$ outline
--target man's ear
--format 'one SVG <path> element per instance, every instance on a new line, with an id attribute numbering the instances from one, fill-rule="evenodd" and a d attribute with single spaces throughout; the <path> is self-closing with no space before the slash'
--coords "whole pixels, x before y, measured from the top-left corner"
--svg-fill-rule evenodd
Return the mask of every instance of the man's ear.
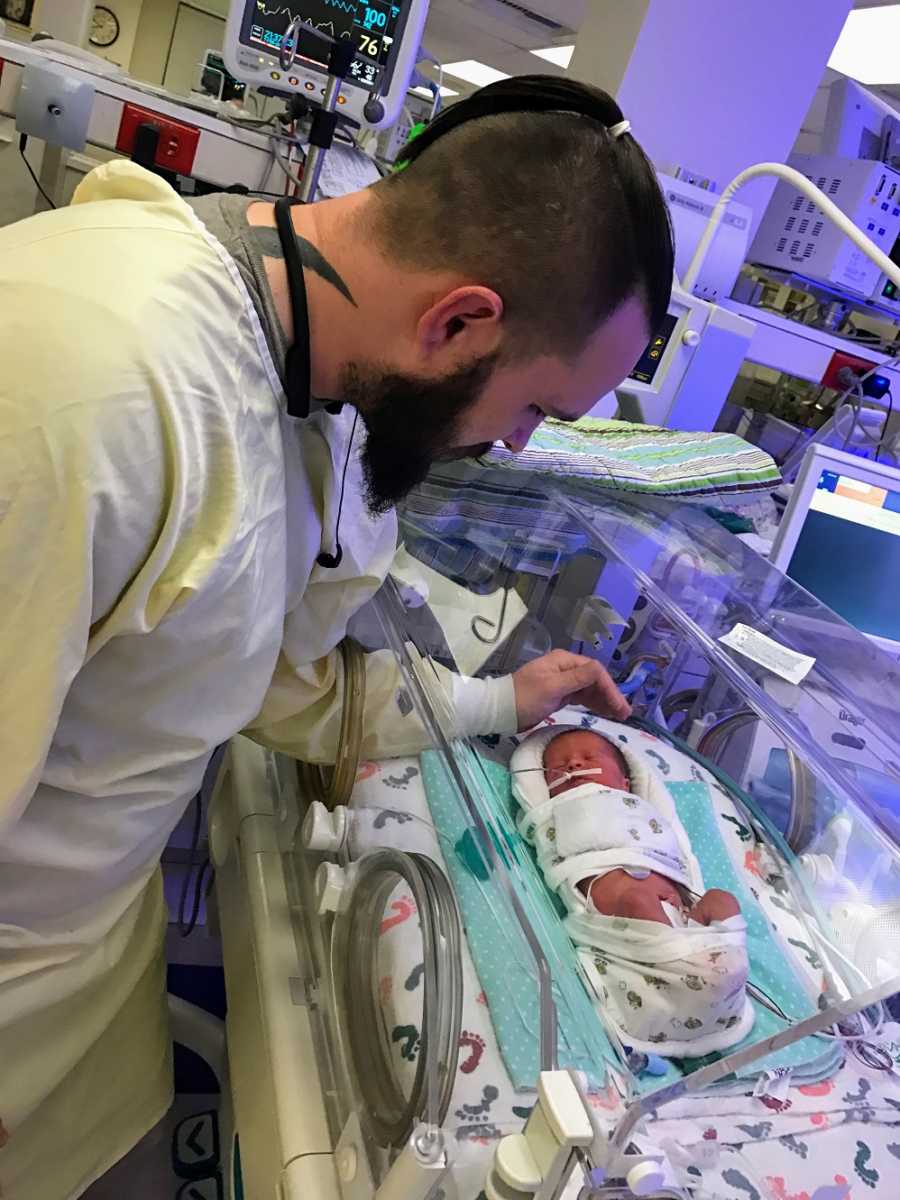
<path id="1" fill-rule="evenodd" d="M 462 352 L 463 357 L 470 359 L 493 353 L 499 344 L 504 306 L 501 297 L 492 289 L 478 285 L 467 285 L 455 289 L 434 302 L 420 318 L 417 327 L 417 339 L 421 351 L 427 356 L 438 354 L 455 343 L 452 350 Z"/>

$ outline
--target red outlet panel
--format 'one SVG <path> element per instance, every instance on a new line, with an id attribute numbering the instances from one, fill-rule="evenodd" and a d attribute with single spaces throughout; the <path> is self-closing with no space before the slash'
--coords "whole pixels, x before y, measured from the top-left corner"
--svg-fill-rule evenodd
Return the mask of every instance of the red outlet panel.
<path id="1" fill-rule="evenodd" d="M 185 175 L 191 175 L 201 131 L 196 127 L 158 114 L 127 102 L 123 107 L 116 145 L 116 150 L 129 156 L 133 150 L 137 129 L 144 124 L 151 124 L 159 128 L 160 134 L 155 163 L 159 167 Z"/>
<path id="2" fill-rule="evenodd" d="M 848 385 L 838 376 L 842 369 L 847 367 L 857 375 L 863 375 L 873 367 L 875 363 L 848 353 L 836 351 L 833 355 L 820 381 L 823 386 L 839 391 L 844 391 Z"/>

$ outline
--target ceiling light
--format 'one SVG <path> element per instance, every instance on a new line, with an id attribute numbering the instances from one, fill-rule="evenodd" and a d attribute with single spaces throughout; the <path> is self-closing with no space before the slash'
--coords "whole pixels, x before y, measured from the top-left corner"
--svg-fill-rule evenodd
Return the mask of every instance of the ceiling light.
<path id="1" fill-rule="evenodd" d="M 865 84 L 890 84 L 900 82 L 900 55 L 897 48 L 900 44 L 900 3 L 891 6 L 853 10 L 849 14 L 828 63 L 829 67 Z"/>
<path id="2" fill-rule="evenodd" d="M 433 94 L 429 89 L 424 86 L 416 86 L 409 89 L 412 93 L 428 99 L 433 99 Z M 442 86 L 438 89 L 442 98 L 459 96 L 459 92 L 449 88 Z"/>
<path id="3" fill-rule="evenodd" d="M 476 60 L 465 60 L 463 61 L 443 65 L 444 74 L 448 74 L 480 87 L 501 80 L 509 78 L 509 75 Z"/>
<path id="4" fill-rule="evenodd" d="M 564 68 L 568 68 L 575 49 L 574 45 L 569 45 L 565 46 L 555 46 L 542 49 L 532 50 L 531 53 L 547 61 Z"/>

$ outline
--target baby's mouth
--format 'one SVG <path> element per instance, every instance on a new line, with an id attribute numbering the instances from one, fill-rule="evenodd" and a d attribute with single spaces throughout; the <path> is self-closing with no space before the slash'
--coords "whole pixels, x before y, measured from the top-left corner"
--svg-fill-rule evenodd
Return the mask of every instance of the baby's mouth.
<path id="1" fill-rule="evenodd" d="M 591 769 L 579 769 L 565 772 L 547 784 L 551 796 L 557 793 L 579 786 L 585 782 L 604 784 L 602 769 L 597 768 Z"/>

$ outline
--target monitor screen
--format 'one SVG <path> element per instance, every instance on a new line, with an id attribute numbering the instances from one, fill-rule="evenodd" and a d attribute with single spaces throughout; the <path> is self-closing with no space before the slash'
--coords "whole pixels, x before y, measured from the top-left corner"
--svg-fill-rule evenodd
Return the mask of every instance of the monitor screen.
<path id="1" fill-rule="evenodd" d="M 822 471 L 786 573 L 815 597 L 861 631 L 900 644 L 900 491 L 892 491 L 828 469 Z"/>
<path id="2" fill-rule="evenodd" d="M 351 65 L 349 78 L 361 86 L 374 89 L 389 62 L 393 45 L 400 32 L 399 27 L 405 6 L 385 0 L 290 0 L 286 4 L 276 0 L 255 0 L 247 4 L 241 28 L 241 43 L 255 50 L 278 55 L 286 31 L 294 18 L 299 17 L 333 38 L 354 38 L 360 51 Z M 305 31 L 301 31 L 297 56 L 319 64 L 327 63 L 330 45 Z"/>

